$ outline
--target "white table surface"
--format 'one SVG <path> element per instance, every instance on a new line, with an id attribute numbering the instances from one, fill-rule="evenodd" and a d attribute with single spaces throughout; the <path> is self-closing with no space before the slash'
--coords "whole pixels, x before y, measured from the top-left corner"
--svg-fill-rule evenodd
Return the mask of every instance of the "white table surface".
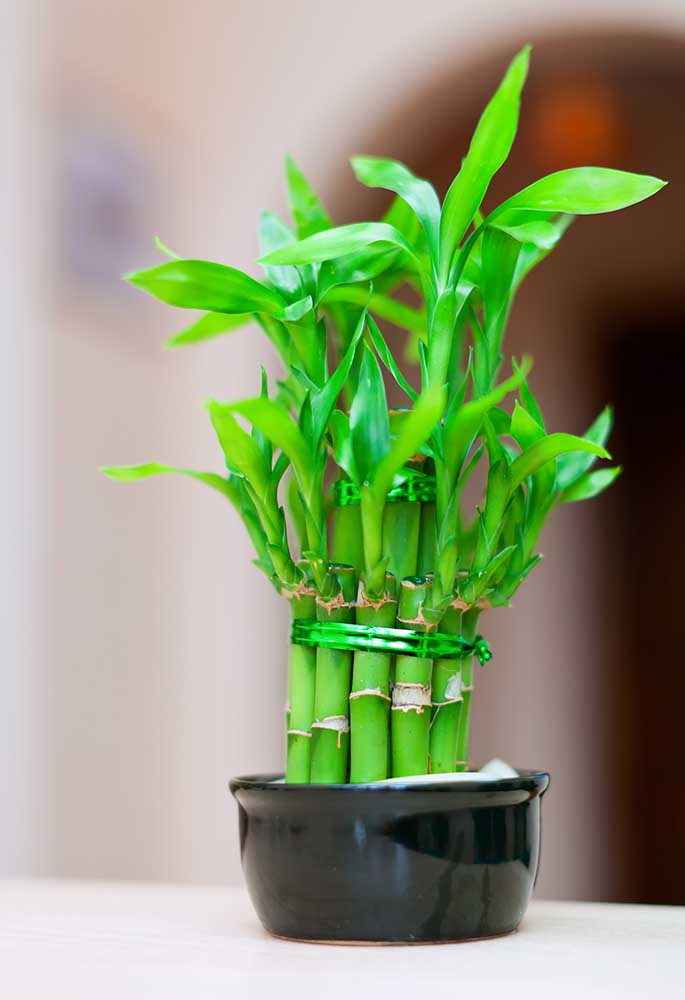
<path id="1" fill-rule="evenodd" d="M 244 998 L 355 1000 L 373 996 L 377 1000 L 434 1000 L 443 996 L 461 1000 L 510 1000 L 514 998 L 557 1000 L 685 998 L 685 908 L 654 907 L 534 901 L 520 930 L 507 938 L 463 944 L 419 947 L 357 948 L 298 944 L 272 939 L 262 929 L 243 890 L 230 888 L 39 880 L 0 882 L 0 997 L 4 1000 L 94 1000 Z"/>

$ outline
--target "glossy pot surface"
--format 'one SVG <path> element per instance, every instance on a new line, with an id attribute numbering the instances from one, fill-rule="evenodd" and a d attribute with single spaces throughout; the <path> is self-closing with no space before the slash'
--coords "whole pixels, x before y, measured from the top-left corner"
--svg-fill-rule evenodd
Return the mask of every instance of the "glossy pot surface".
<path id="1" fill-rule="evenodd" d="M 241 855 L 248 891 L 265 930 L 280 936 L 311 941 L 387 943 L 456 941 L 500 935 L 514 930 L 524 915 L 536 877 L 539 859 L 541 798 L 549 783 L 548 773 L 521 770 L 518 777 L 479 782 L 378 785 L 289 785 L 278 783 L 276 774 L 234 778 L 229 785 L 239 805 Z"/>

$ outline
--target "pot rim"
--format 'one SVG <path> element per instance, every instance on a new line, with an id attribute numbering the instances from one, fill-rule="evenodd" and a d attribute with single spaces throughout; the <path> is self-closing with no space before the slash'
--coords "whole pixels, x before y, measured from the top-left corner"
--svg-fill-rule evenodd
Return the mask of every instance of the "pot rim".
<path id="1" fill-rule="evenodd" d="M 485 781 L 473 780 L 461 780 L 453 782 L 441 781 L 416 783 L 409 781 L 390 784 L 371 783 L 349 784 L 328 784 L 286 783 L 282 781 L 284 773 L 267 773 L 232 777 L 228 783 L 231 793 L 241 790 L 252 791 L 267 791 L 286 795 L 299 793 L 308 790 L 333 792 L 340 795 L 363 794 L 390 795 L 409 792 L 430 792 L 456 794 L 463 792 L 471 796 L 480 792 L 485 794 L 500 791 L 535 790 L 541 795 L 547 788 L 550 781 L 549 773 L 541 770 L 517 769 L 518 773 L 517 777 L 504 777 Z"/>

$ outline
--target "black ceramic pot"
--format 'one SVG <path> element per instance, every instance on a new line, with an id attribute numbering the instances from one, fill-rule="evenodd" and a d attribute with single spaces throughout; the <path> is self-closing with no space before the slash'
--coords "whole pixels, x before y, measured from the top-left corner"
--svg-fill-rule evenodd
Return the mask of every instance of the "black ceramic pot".
<path id="1" fill-rule="evenodd" d="M 375 785 L 288 785 L 276 782 L 277 775 L 234 778 L 229 785 L 239 805 L 241 857 L 249 894 L 265 930 L 286 938 L 324 942 L 409 943 L 455 941 L 494 936 L 514 931 L 524 915 L 537 874 L 540 845 L 540 802 L 549 782 L 548 774 L 522 770 L 517 777 L 481 782 Z"/>

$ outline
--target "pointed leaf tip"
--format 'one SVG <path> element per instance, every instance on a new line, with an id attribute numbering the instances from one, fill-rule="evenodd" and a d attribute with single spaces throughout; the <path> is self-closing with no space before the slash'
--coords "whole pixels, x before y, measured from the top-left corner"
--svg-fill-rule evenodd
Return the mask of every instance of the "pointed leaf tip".
<path id="1" fill-rule="evenodd" d="M 181 260 L 180 256 L 173 251 L 161 240 L 159 236 L 154 236 L 154 243 L 157 249 L 168 257 L 173 260 Z"/>
<path id="2" fill-rule="evenodd" d="M 527 42 L 516 54 L 511 61 L 507 71 L 507 75 L 517 70 L 523 73 L 525 80 L 529 68 L 530 56 L 532 49 L 532 45 Z"/>

